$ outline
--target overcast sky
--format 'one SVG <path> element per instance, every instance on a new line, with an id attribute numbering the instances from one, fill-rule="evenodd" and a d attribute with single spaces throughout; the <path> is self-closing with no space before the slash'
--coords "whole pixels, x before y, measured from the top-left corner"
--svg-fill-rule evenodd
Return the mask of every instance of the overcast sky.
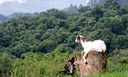
<path id="1" fill-rule="evenodd" d="M 8 15 L 14 12 L 32 12 L 30 13 L 35 12 L 40 12 L 45 11 L 49 9 L 55 8 L 59 9 L 63 9 L 70 6 L 71 4 L 79 6 L 81 4 L 86 5 L 86 3 L 90 0 L 0 0 L 0 14 Z"/>
<path id="2" fill-rule="evenodd" d="M 89 0 L 46 0 L 42 0 L 42 2 L 53 2 L 51 3 L 58 2 L 62 2 L 60 3 L 67 2 L 65 3 L 69 2 L 67 3 L 74 3 L 72 4 L 76 3 L 75 4 L 83 3 L 83 1 L 84 1 L 84 3 L 87 1 L 88 3 Z M 29 1 L 31 0 L 0 0 L 0 4 L 1 4 L 7 1 L 8 2 L 16 2 L 16 1 L 20 3 L 24 3 L 28 1 Z M 36 1 L 38 2 L 38 0 L 35 0 Z M 34 1 L 34 0 L 33 0 L 30 1 Z"/>

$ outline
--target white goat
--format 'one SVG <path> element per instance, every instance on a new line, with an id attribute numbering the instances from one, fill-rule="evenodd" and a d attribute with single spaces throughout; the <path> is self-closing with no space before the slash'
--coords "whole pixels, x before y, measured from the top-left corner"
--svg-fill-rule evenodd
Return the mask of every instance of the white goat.
<path id="1" fill-rule="evenodd" d="M 84 54 L 83 58 L 85 63 L 87 62 L 85 58 L 88 52 L 93 51 L 101 52 L 105 52 L 106 50 L 106 46 L 104 42 L 105 41 L 99 40 L 90 41 L 86 42 L 85 38 L 81 35 L 77 35 L 75 42 L 80 43 L 81 43 L 82 47 L 83 46 L 85 54 Z"/>

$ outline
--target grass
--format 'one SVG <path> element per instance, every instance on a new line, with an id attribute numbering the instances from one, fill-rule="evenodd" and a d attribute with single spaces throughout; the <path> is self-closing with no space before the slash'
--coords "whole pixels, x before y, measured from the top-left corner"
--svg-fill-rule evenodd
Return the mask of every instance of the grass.
<path id="1" fill-rule="evenodd" d="M 128 77 L 128 72 L 115 72 L 109 73 L 111 72 L 105 72 L 107 73 L 102 73 L 95 76 L 92 77 Z"/>
<path id="2" fill-rule="evenodd" d="M 89 76 L 84 76 L 87 77 L 128 77 L 128 71 L 126 72 L 127 71 L 123 71 L 121 72 L 110 72 L 102 73 L 95 75 L 91 76 L 93 75 Z M 57 76 L 60 77 L 79 77 L 76 75 L 72 76 L 68 75 L 63 75 L 61 76 Z"/>

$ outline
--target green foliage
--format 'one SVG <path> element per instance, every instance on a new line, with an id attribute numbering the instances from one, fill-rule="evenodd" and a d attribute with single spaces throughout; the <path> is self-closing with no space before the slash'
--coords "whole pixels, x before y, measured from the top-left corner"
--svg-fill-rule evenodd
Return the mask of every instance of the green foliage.
<path id="1" fill-rule="evenodd" d="M 38 15 L 34 17 L 25 16 L 14 19 L 11 19 L 7 21 L 0 24 L 0 76 L 4 77 L 8 75 L 14 77 L 47 77 L 56 76 L 57 72 L 58 71 L 62 69 L 64 65 L 65 59 L 68 56 L 73 56 L 73 54 L 79 51 L 83 50 L 83 49 L 80 45 L 75 43 L 75 39 L 76 35 L 80 34 L 85 35 L 87 41 L 91 41 L 93 40 L 100 39 L 104 40 L 107 46 L 107 51 L 109 59 L 108 60 L 109 72 L 104 75 L 100 75 L 99 73 L 98 77 L 102 76 L 107 77 L 110 73 L 110 77 L 113 76 L 125 76 L 124 71 L 125 73 L 128 69 L 128 56 L 127 52 L 128 46 L 127 42 L 128 40 L 128 11 L 127 4 L 120 6 L 119 5 L 116 0 L 106 0 L 106 1 L 103 6 L 99 6 L 97 5 L 93 8 L 87 7 L 83 7 L 79 8 L 79 12 L 78 14 L 78 12 L 74 14 L 68 14 L 62 11 L 55 9 L 51 9 L 46 12 L 42 12 Z M 74 10 L 78 9 L 77 7 L 71 6 L 73 8 L 77 8 Z M 3 52 L 7 52 L 9 54 L 3 54 Z M 66 75 L 66 77 L 70 77 L 72 76 Z M 12 57 L 12 56 L 16 56 L 17 57 Z M 63 76 L 61 77 L 65 77 L 65 75 Z M 11 57 L 9 56 L 12 55 Z"/>
<path id="2" fill-rule="evenodd" d="M 117 0 L 106 0 L 104 4 L 104 7 L 110 10 L 116 10 L 120 8 L 119 4 L 118 4 Z"/>
<path id="3" fill-rule="evenodd" d="M 83 7 L 81 7 L 77 10 L 81 13 L 85 13 L 91 9 L 87 6 Z"/>
<path id="4" fill-rule="evenodd" d="M 34 76 L 41 77 L 49 77 L 53 76 L 51 77 L 56 77 L 59 70 L 62 70 L 63 68 L 66 57 L 69 56 L 69 53 L 61 53 L 58 51 L 54 51 L 51 53 L 44 54 L 40 53 L 31 53 L 25 54 L 21 57 L 25 56 L 24 57 L 23 61 L 22 59 L 18 59 L 14 60 L 13 66 L 12 70 L 13 68 L 12 75 L 14 77 L 36 77 Z"/>
<path id="5" fill-rule="evenodd" d="M 87 7 L 83 7 L 79 8 L 79 14 L 69 14 L 69 15 L 62 11 L 60 11 L 56 9 L 51 9 L 46 12 L 41 12 L 38 16 L 34 17 L 27 17 L 27 16 L 16 18 L 18 19 L 11 19 L 7 21 L 0 24 L 0 37 L 1 35 L 0 42 L 1 52 L 6 51 L 18 57 L 24 53 L 31 51 L 34 52 L 43 52 L 45 53 L 50 52 L 56 49 L 57 49 L 63 52 L 69 51 L 71 52 L 77 49 L 78 48 L 74 41 L 77 34 L 83 34 L 85 35 L 87 40 L 103 39 L 107 45 L 108 49 L 108 54 L 117 48 L 120 49 L 124 48 L 127 49 L 127 45 L 125 41 L 127 41 L 126 37 L 128 36 L 127 31 L 128 33 L 128 25 L 127 20 L 128 22 L 128 17 L 127 12 L 128 14 L 127 7 L 126 9 L 127 4 L 120 6 L 118 5 L 116 0 L 106 0 L 105 4 L 102 6 L 97 5 L 93 8 Z M 59 47 L 63 48 L 64 49 L 60 49 Z"/>
<path id="6" fill-rule="evenodd" d="M 128 69 L 128 61 L 127 57 L 128 59 L 127 55 L 128 57 L 127 51 L 128 53 L 128 50 L 119 49 L 121 50 L 115 49 L 117 50 L 113 51 L 112 55 L 113 54 L 112 58 L 111 56 L 108 61 L 110 62 L 108 62 L 109 64 L 109 71 L 111 72 L 115 71 L 114 72 L 120 71 L 119 72 L 123 71 L 127 71 Z"/>
<path id="7" fill-rule="evenodd" d="M 49 52 L 55 49 L 53 48 L 56 48 L 57 44 L 57 42 L 55 41 L 49 40 L 45 40 L 39 44 L 38 48 L 40 52 L 45 52 L 43 53 Z"/>
<path id="8" fill-rule="evenodd" d="M 4 53 L 2 54 L 0 54 L 0 77 L 9 77 L 11 74 L 12 67 L 12 63 L 11 59 L 8 54 Z"/>
<path id="9" fill-rule="evenodd" d="M 95 17 L 96 19 L 97 20 L 102 17 L 104 12 L 103 11 L 101 8 L 103 8 L 97 5 L 92 9 L 91 14 L 91 16 Z"/>
<path id="10" fill-rule="evenodd" d="M 109 73 L 111 72 L 105 72 L 107 73 L 102 73 L 92 77 L 127 77 L 128 73 L 126 72 L 113 72 Z"/>

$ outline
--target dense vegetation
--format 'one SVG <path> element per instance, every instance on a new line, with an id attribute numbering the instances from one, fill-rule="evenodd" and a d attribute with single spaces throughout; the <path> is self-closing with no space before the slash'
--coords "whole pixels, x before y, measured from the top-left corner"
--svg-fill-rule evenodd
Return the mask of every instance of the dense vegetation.
<path id="1" fill-rule="evenodd" d="M 122 77 L 117 74 L 122 74 L 123 76 L 128 75 L 128 73 L 126 73 L 128 69 L 128 42 L 127 44 L 128 38 L 128 4 L 125 4 L 121 6 L 115 1 L 113 0 L 106 0 L 105 4 L 102 6 L 95 5 L 94 9 L 85 6 L 78 9 L 79 13 L 77 14 L 68 14 L 62 11 L 60 11 L 56 9 L 51 9 L 46 12 L 43 12 L 38 15 L 34 17 L 25 16 L 14 19 L 11 19 L 7 21 L 0 24 L 0 77 L 10 76 L 13 77 L 42 77 L 46 76 L 47 77 L 56 76 L 57 72 L 57 71 L 62 69 L 66 58 L 68 56 L 73 56 L 73 54 L 82 50 L 82 47 L 74 42 L 75 40 L 76 35 L 81 34 L 85 36 L 87 40 L 91 40 L 100 39 L 104 40 L 107 46 L 108 62 L 109 69 L 107 74 L 106 72 L 106 77 L 110 74 L 113 77 L 115 76 Z M 102 76 L 102 74 L 98 76 L 98 77 Z"/>

